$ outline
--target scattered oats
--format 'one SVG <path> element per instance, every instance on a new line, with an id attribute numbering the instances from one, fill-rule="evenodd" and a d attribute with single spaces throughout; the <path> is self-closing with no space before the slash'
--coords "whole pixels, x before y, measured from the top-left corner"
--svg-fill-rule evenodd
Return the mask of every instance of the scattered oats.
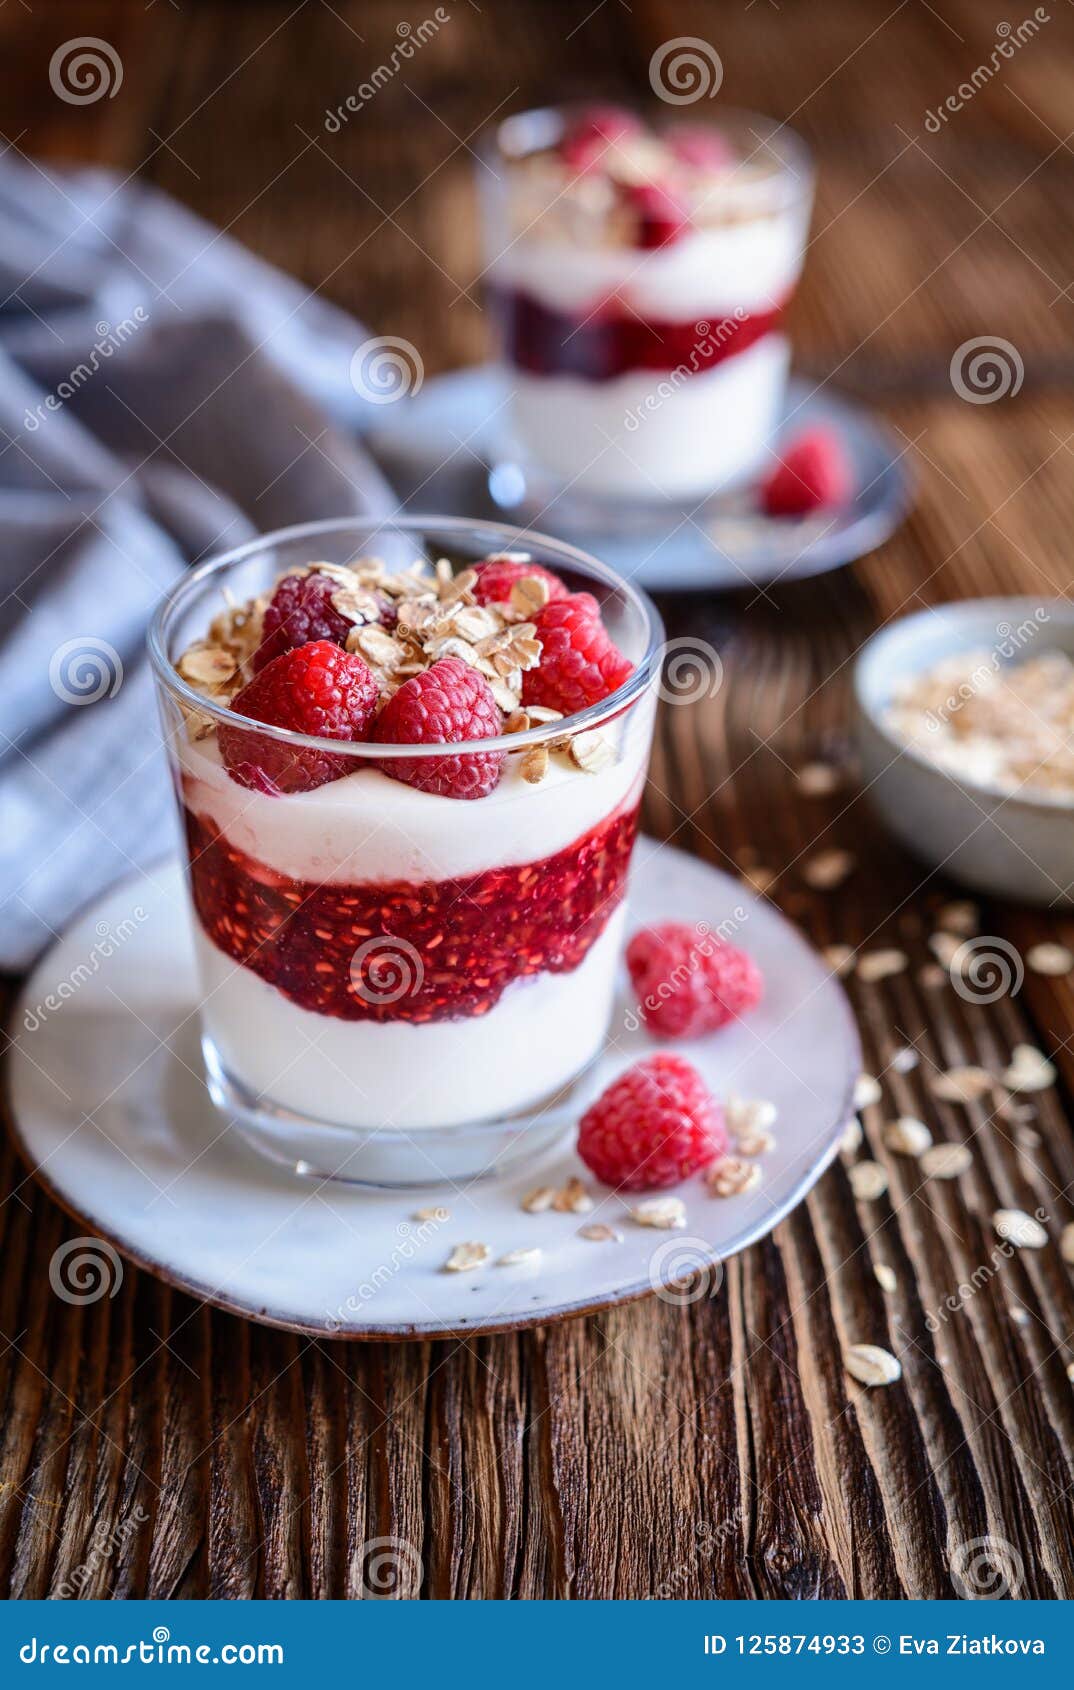
<path id="1" fill-rule="evenodd" d="M 1067 946 L 1056 943 L 1040 943 L 1028 948 L 1025 960 L 1030 969 L 1039 974 L 1050 976 L 1063 976 L 1074 970 L 1074 953 Z"/>
<path id="2" fill-rule="evenodd" d="M 765 1132 L 774 1125 L 778 1117 L 778 1107 L 768 1099 L 745 1099 L 731 1092 L 726 1099 L 724 1105 L 725 1120 L 730 1131 L 736 1136 L 753 1132 Z"/>
<path id="3" fill-rule="evenodd" d="M 622 1236 L 615 1228 L 604 1223 L 591 1223 L 578 1229 L 578 1235 L 587 1240 L 597 1242 L 622 1242 Z"/>
<path id="4" fill-rule="evenodd" d="M 199 643 L 186 650 L 177 663 L 178 672 L 184 678 L 200 688 L 216 689 L 224 686 L 236 676 L 238 666 L 234 655 L 226 648 Z"/>
<path id="5" fill-rule="evenodd" d="M 1015 1131 L 1016 1144 L 1024 1151 L 1031 1152 L 1040 1148 L 1042 1141 L 1040 1135 L 1030 1127 L 1020 1126 Z"/>
<path id="6" fill-rule="evenodd" d="M 596 774 L 611 766 L 616 760 L 615 747 L 601 734 L 595 729 L 574 735 L 570 741 L 569 750 L 572 761 L 585 772 Z"/>
<path id="7" fill-rule="evenodd" d="M 723 1157 L 712 1165 L 706 1175 L 706 1184 L 710 1192 L 717 1197 L 724 1198 L 745 1194 L 761 1183 L 762 1171 L 758 1164 L 733 1157 Z"/>
<path id="8" fill-rule="evenodd" d="M 511 609 L 517 614 L 528 620 L 537 615 L 549 601 L 550 589 L 546 581 L 536 576 L 527 576 L 519 579 L 512 586 L 509 597 Z"/>
<path id="9" fill-rule="evenodd" d="M 553 722 L 563 720 L 563 713 L 550 707 L 528 705 L 526 709 L 533 726 L 549 724 Z"/>
<path id="10" fill-rule="evenodd" d="M 839 790 L 843 783 L 842 771 L 830 764 L 818 761 L 804 765 L 798 772 L 797 779 L 800 791 L 806 796 L 817 797 L 830 795 Z"/>
<path id="11" fill-rule="evenodd" d="M 1039 1249 L 1048 1243 L 1048 1234 L 1039 1221 L 1021 1210 L 999 1209 L 992 1214 L 992 1224 L 1000 1237 L 1019 1248 Z"/>
<path id="12" fill-rule="evenodd" d="M 867 1201 L 877 1200 L 884 1195 L 888 1188 L 888 1176 L 881 1164 L 871 1160 L 866 1160 L 849 1167 L 848 1176 L 854 1196 L 860 1200 Z"/>
<path id="13" fill-rule="evenodd" d="M 1074 1265 L 1074 1222 L 1065 1225 L 1060 1236 L 1059 1245 L 1061 1257 L 1067 1264 Z"/>
<path id="14" fill-rule="evenodd" d="M 521 1201 L 521 1208 L 525 1211 L 531 1213 L 538 1213 L 546 1211 L 552 1208 L 556 1195 L 555 1189 L 549 1186 L 538 1186 L 526 1194 Z"/>
<path id="15" fill-rule="evenodd" d="M 972 1155 L 967 1145 L 961 1143 L 944 1141 L 934 1144 L 924 1151 L 920 1159 L 921 1170 L 926 1177 L 944 1180 L 954 1179 L 969 1171 L 972 1166 Z"/>
<path id="16" fill-rule="evenodd" d="M 735 1146 L 739 1154 L 748 1158 L 758 1157 L 769 1153 L 775 1148 L 777 1141 L 775 1135 L 765 1129 L 755 1129 L 741 1133 L 736 1137 Z"/>
<path id="17" fill-rule="evenodd" d="M 1074 1382 L 1074 1361 L 1067 1364 L 1066 1373 L 1068 1379 Z"/>
<path id="18" fill-rule="evenodd" d="M 420 1209 L 414 1213 L 413 1219 L 419 1222 L 434 1222 L 443 1223 L 450 1219 L 450 1212 L 442 1206 L 432 1206 Z"/>
<path id="19" fill-rule="evenodd" d="M 917 978 L 922 987 L 931 990 L 941 987 L 947 982 L 948 977 L 944 970 L 935 964 L 927 964 L 918 971 Z"/>
<path id="20" fill-rule="evenodd" d="M 992 1075 L 979 1066 L 968 1065 L 951 1069 L 945 1072 L 934 1072 L 928 1078 L 929 1087 L 933 1094 L 942 1101 L 964 1104 L 975 1102 L 996 1088 L 996 1082 Z"/>
<path id="21" fill-rule="evenodd" d="M 1030 1318 L 1028 1311 L 1019 1304 L 1009 1309 L 1009 1314 L 1013 1323 L 1020 1327 L 1028 1325 Z"/>
<path id="22" fill-rule="evenodd" d="M 517 674 L 517 683 L 488 676 L 490 690 L 495 701 L 506 714 L 510 714 L 517 708 L 521 691 L 521 676 Z"/>
<path id="23" fill-rule="evenodd" d="M 1003 1074 L 1003 1083 L 1011 1092 L 1034 1092 L 1047 1089 L 1056 1083 L 1057 1073 L 1055 1066 L 1038 1050 L 1026 1044 L 1019 1044 L 1013 1050 L 1011 1063 Z"/>
<path id="24" fill-rule="evenodd" d="M 964 941 L 949 932 L 943 931 L 937 931 L 930 936 L 929 943 L 930 948 L 940 964 L 947 969 L 951 969 Z"/>
<path id="25" fill-rule="evenodd" d="M 932 1145 L 932 1135 L 925 1123 L 913 1117 L 903 1116 L 889 1124 L 884 1133 L 884 1143 L 892 1152 L 917 1158 L 922 1156 Z"/>
<path id="26" fill-rule="evenodd" d="M 908 958 L 905 952 L 893 948 L 864 953 L 859 957 L 856 970 L 858 977 L 867 983 L 875 983 L 904 971 L 908 964 Z"/>
<path id="27" fill-rule="evenodd" d="M 342 588 L 331 595 L 331 603 L 341 616 L 353 624 L 357 625 L 377 622 L 381 612 L 381 602 L 375 593 L 354 585 Z"/>
<path id="28" fill-rule="evenodd" d="M 834 944 L 825 948 L 823 952 L 824 957 L 830 968 L 840 976 L 845 976 L 850 970 L 854 962 L 855 954 L 853 947 L 841 944 Z"/>
<path id="29" fill-rule="evenodd" d="M 836 888 L 845 882 L 856 866 L 856 860 L 850 852 L 837 848 L 833 848 L 816 853 L 803 864 L 802 876 L 808 885 L 817 890 L 828 890 Z"/>
<path id="30" fill-rule="evenodd" d="M 839 1146 L 840 1152 L 846 1155 L 853 1155 L 861 1148 L 864 1138 L 863 1130 L 860 1122 L 856 1116 L 848 1121 L 844 1129 Z"/>
<path id="31" fill-rule="evenodd" d="M 453 1272 L 462 1272 L 469 1271 L 485 1266 L 491 1254 L 490 1247 L 486 1244 L 478 1242 L 467 1242 L 456 1246 L 444 1265 L 444 1271 Z"/>
<path id="32" fill-rule="evenodd" d="M 960 900 L 948 903 L 942 906 L 937 913 L 937 919 L 941 928 L 965 938 L 975 936 L 979 929 L 980 913 L 977 905 L 973 902 Z"/>
<path id="33" fill-rule="evenodd" d="M 890 1057 L 888 1066 L 897 1073 L 904 1074 L 911 1072 L 918 1066 L 920 1060 L 918 1051 L 912 1045 L 895 1050 Z"/>
<path id="34" fill-rule="evenodd" d="M 850 1347 L 845 1353 L 844 1362 L 846 1369 L 855 1380 L 868 1387 L 883 1386 L 896 1382 L 901 1376 L 902 1370 L 899 1360 L 885 1348 L 870 1344 L 858 1344 Z"/>
<path id="35" fill-rule="evenodd" d="M 528 731 L 532 724 L 531 717 L 525 709 L 515 709 L 508 717 L 504 724 L 504 734 L 511 734 Z"/>
<path id="36" fill-rule="evenodd" d="M 501 1266 L 510 1266 L 526 1264 L 536 1265 L 540 1260 L 542 1253 L 540 1247 L 532 1246 L 528 1247 L 520 1247 L 509 1251 L 499 1258 L 496 1265 Z"/>
<path id="37" fill-rule="evenodd" d="M 875 1263 L 873 1269 L 874 1275 L 882 1290 L 888 1293 L 894 1292 L 897 1287 L 896 1275 L 890 1266 L 884 1263 Z"/>
<path id="38" fill-rule="evenodd" d="M 758 893 L 762 895 L 766 894 L 775 883 L 778 878 L 778 873 L 774 870 L 759 864 L 755 864 L 743 870 L 743 879 Z"/>
<path id="39" fill-rule="evenodd" d="M 686 1210 L 682 1200 L 675 1197 L 652 1197 L 644 1200 L 635 1205 L 630 1212 L 636 1223 L 647 1227 L 670 1230 L 686 1228 Z"/>
<path id="40" fill-rule="evenodd" d="M 549 769 L 549 753 L 544 745 L 534 745 L 520 758 L 519 771 L 523 779 L 530 784 L 539 784 Z"/>
<path id="41" fill-rule="evenodd" d="M 391 671 L 406 659 L 406 647 L 382 628 L 374 626 L 361 626 L 350 633 L 347 642 L 348 649 L 356 650 L 371 661 L 376 667 Z"/>
<path id="42" fill-rule="evenodd" d="M 578 1177 L 572 1177 L 567 1184 L 555 1193 L 552 1204 L 553 1209 L 562 1213 L 580 1213 L 587 1212 L 593 1208 L 593 1200 L 588 1193 L 584 1184 Z"/>
<path id="43" fill-rule="evenodd" d="M 879 1103 L 882 1099 L 882 1090 L 876 1078 L 867 1072 L 863 1072 L 859 1077 L 856 1083 L 853 1098 L 854 1108 L 858 1109 Z"/>

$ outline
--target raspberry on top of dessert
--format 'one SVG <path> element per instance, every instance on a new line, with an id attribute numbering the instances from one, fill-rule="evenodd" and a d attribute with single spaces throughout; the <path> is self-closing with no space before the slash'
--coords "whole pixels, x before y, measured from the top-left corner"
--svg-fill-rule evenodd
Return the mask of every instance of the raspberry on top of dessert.
<path id="1" fill-rule="evenodd" d="M 284 573 L 269 593 L 240 606 L 229 606 L 178 660 L 178 673 L 208 699 L 274 729 L 343 742 L 391 746 L 452 745 L 492 739 L 569 718 L 615 693 L 633 673 L 633 664 L 614 646 L 592 594 L 571 592 L 559 578 L 523 553 L 506 553 L 455 573 L 446 559 L 431 570 L 420 561 L 397 573 L 375 558 L 361 558 L 349 567 L 317 562 Z M 304 793 L 360 770 L 354 759 L 229 722 L 219 724 L 221 762 L 237 785 L 273 796 Z M 385 756 L 374 761 L 379 772 L 431 795 L 474 800 L 496 789 L 507 753 L 499 748 L 416 758 Z M 576 767 L 597 771 L 608 760 L 590 735 L 565 735 L 525 762 L 525 779 L 541 780 L 549 750 L 569 753 Z M 195 740 L 215 731 L 214 717 L 191 710 L 188 729 Z"/>

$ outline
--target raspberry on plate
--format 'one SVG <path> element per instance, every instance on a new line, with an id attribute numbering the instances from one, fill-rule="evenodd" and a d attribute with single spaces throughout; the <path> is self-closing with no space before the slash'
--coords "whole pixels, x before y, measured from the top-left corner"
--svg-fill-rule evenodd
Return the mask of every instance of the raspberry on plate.
<path id="1" fill-rule="evenodd" d="M 407 680 L 385 704 L 377 720 L 372 738 L 379 743 L 405 745 L 458 742 L 499 736 L 504 718 L 484 677 L 461 659 L 449 656 Z M 379 766 L 385 774 L 426 792 L 462 799 L 476 799 L 488 795 L 499 783 L 506 754 L 502 751 L 417 759 L 384 759 Z"/>
<path id="2" fill-rule="evenodd" d="M 534 576 L 548 586 L 550 600 L 563 598 L 568 593 L 565 585 L 553 572 L 538 564 L 504 556 L 490 558 L 476 566 L 476 581 L 474 585 L 474 596 L 479 604 L 484 605 L 505 603 L 509 601 L 512 588 L 519 580 Z"/>
<path id="3" fill-rule="evenodd" d="M 353 624 L 332 604 L 332 596 L 340 591 L 339 583 L 315 571 L 307 575 L 285 575 L 278 581 L 264 614 L 261 643 L 253 658 L 255 674 L 281 654 L 304 644 L 325 640 L 342 647 Z"/>
<path id="4" fill-rule="evenodd" d="M 630 941 L 625 956 L 638 1003 L 638 1010 L 649 1032 L 663 1038 L 691 1037 L 720 1027 L 753 1009 L 762 997 L 763 981 L 759 968 L 745 952 L 721 939 L 705 927 L 669 922 L 638 931 Z"/>
<path id="5" fill-rule="evenodd" d="M 380 694 L 375 677 L 360 655 L 347 653 L 328 641 L 319 640 L 285 652 L 271 660 L 232 701 L 234 711 L 269 725 L 313 736 L 354 742 L 366 739 Z M 222 759 L 232 778 L 245 787 L 274 795 L 309 791 L 349 772 L 347 757 L 287 744 L 244 728 L 221 725 L 218 736 Z"/>
<path id="6" fill-rule="evenodd" d="M 587 593 L 578 593 L 551 600 L 535 618 L 536 633 L 542 647 L 539 665 L 523 674 L 522 703 L 555 709 L 567 717 L 602 700 L 623 685 L 635 667 L 615 646 L 602 623 L 600 608 L 595 598 Z"/>
<path id="7" fill-rule="evenodd" d="M 803 431 L 782 451 L 779 461 L 763 483 L 760 495 L 763 509 L 771 516 L 800 516 L 819 509 L 838 507 L 849 502 L 853 488 L 852 470 L 845 448 L 838 434 L 830 428 L 817 426 Z"/>
<path id="8" fill-rule="evenodd" d="M 696 1070 L 682 1058 L 662 1052 L 635 1064 L 607 1088 L 581 1119 L 577 1149 L 582 1160 L 598 1179 L 620 1190 L 635 1191 L 669 1187 L 705 1167 L 727 1151 L 728 1137 L 722 1111 Z"/>

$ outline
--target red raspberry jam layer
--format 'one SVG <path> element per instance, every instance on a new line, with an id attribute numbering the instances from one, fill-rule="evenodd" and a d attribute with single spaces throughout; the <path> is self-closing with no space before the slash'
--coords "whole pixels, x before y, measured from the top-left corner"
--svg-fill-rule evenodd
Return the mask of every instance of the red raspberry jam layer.
<path id="1" fill-rule="evenodd" d="M 780 327 L 785 307 L 783 303 L 769 310 L 702 321 L 677 322 L 640 318 L 614 300 L 581 317 L 560 313 L 519 290 L 500 290 L 498 300 L 509 362 L 534 375 L 570 375 L 593 381 L 606 380 L 639 369 L 667 372 L 680 369 L 697 374 L 741 352 Z"/>
<path id="2" fill-rule="evenodd" d="M 639 812 L 636 804 L 613 815 L 560 852 L 541 860 L 456 879 L 418 883 L 403 881 L 319 885 L 290 879 L 244 855 L 208 822 L 185 809 L 194 905 L 204 930 L 215 945 L 306 1010 L 350 1020 L 427 1022 L 485 1014 L 513 981 L 544 972 L 565 973 L 577 968 L 622 899 Z M 365 945 L 365 963 L 354 956 Z"/>

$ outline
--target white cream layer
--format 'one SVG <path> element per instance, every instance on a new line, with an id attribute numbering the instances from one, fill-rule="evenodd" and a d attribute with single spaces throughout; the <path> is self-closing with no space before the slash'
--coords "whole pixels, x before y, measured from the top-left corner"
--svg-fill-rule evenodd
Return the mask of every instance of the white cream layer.
<path id="1" fill-rule="evenodd" d="M 574 1077 L 600 1050 L 610 1018 L 626 910 L 619 908 L 577 969 L 565 974 L 546 973 L 513 983 L 485 1016 L 429 1023 L 348 1021 L 307 1011 L 218 950 L 193 923 L 203 990 L 202 1021 L 231 1077 L 256 1098 L 325 1122 L 354 1129 L 391 1128 L 414 1131 L 495 1120 L 539 1104 Z"/>
<path id="2" fill-rule="evenodd" d="M 598 383 L 570 376 L 542 377 L 509 370 L 511 425 L 522 451 L 574 489 L 646 499 L 699 497 L 747 478 L 760 466 L 780 419 L 790 351 L 783 335 L 772 334 L 707 371 L 666 378 L 653 371 L 636 371 Z"/>
<path id="3" fill-rule="evenodd" d="M 509 755 L 499 787 L 481 800 L 464 801 L 422 792 L 365 766 L 311 792 L 280 797 L 249 791 L 232 780 L 223 766 L 215 736 L 177 748 L 184 772 L 184 801 L 200 817 L 213 823 L 238 850 L 289 878 L 323 884 L 402 879 L 416 882 L 449 879 L 546 857 L 566 847 L 640 793 L 649 744 L 654 696 L 650 691 L 628 713 L 599 731 L 618 744 L 618 762 L 598 774 L 586 774 L 556 755 L 538 786 L 522 780 L 519 756 Z"/>
<path id="4" fill-rule="evenodd" d="M 701 319 L 715 323 L 739 309 L 749 312 L 770 310 L 782 302 L 796 283 L 802 263 L 806 224 L 800 207 L 779 215 L 699 230 L 659 249 L 581 247 L 556 240 L 521 239 L 496 259 L 490 269 L 494 286 L 520 289 L 551 309 L 583 316 L 613 295 L 643 318 L 681 323 Z"/>

